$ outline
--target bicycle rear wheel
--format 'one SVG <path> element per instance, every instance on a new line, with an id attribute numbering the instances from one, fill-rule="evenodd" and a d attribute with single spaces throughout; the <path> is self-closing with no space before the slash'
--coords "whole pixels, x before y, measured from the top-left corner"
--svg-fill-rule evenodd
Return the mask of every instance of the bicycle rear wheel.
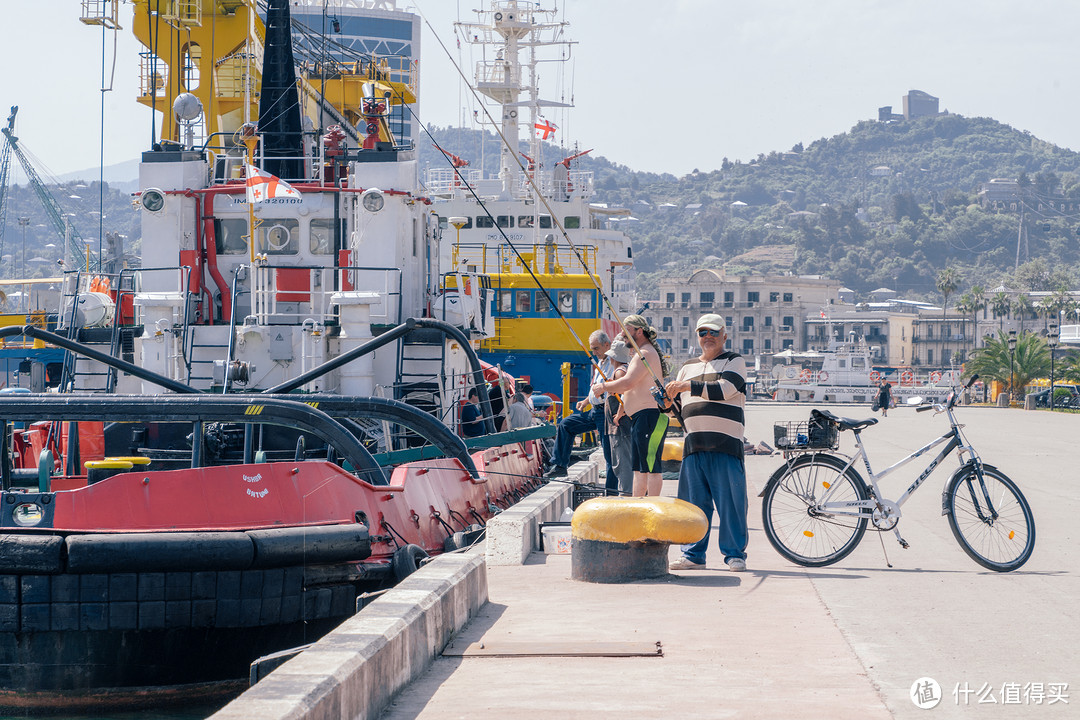
<path id="1" fill-rule="evenodd" d="M 1026 500 L 1014 482 L 995 468 L 982 466 L 982 483 L 974 467 L 966 468 L 954 476 L 945 491 L 945 508 L 954 537 L 966 553 L 977 563 L 993 571 L 1006 572 L 1020 568 L 1031 556 L 1034 547 L 1036 531 L 1032 513 Z"/>
<path id="2" fill-rule="evenodd" d="M 867 525 L 867 516 L 835 515 L 816 509 L 827 492 L 829 504 L 865 500 L 869 497 L 864 483 L 854 470 L 844 471 L 845 463 L 839 458 L 824 454 L 802 455 L 779 468 L 769 479 L 762 501 L 763 527 L 770 542 L 780 555 L 793 562 L 808 567 L 818 567 L 835 563 L 848 555 L 861 541 Z"/>

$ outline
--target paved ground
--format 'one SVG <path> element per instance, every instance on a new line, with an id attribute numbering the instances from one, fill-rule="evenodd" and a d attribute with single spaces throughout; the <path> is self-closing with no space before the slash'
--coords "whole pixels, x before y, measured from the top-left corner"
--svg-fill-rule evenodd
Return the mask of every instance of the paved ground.
<path id="1" fill-rule="evenodd" d="M 760 502 L 751 498 L 748 573 L 728 573 L 714 549 L 707 571 L 677 573 L 661 580 L 620 585 L 596 585 L 570 581 L 570 557 L 533 554 L 525 567 L 489 567 L 490 602 L 457 642 L 570 642 L 582 647 L 601 641 L 661 641 L 663 658 L 443 658 L 386 712 L 385 719 L 604 717 L 677 718 L 913 718 L 917 717 L 1064 718 L 1080 716 L 1080 624 L 1076 619 L 1080 595 L 1080 558 L 1076 546 L 1080 498 L 1075 459 L 1080 416 L 991 408 L 961 408 L 960 417 L 985 461 L 998 466 L 1020 484 L 1034 510 L 1038 532 L 1034 556 L 1022 570 L 1005 575 L 983 570 L 959 549 L 940 510 L 940 491 L 956 461 L 948 459 L 905 506 L 900 528 L 912 548 L 902 551 L 890 532 L 881 536 L 893 568 L 887 568 L 878 534 L 868 533 L 861 547 L 836 566 L 803 570 L 776 555 L 761 530 Z M 901 407 L 865 434 L 875 469 L 883 468 L 947 429 L 945 419 Z M 749 407 L 748 438 L 771 442 L 773 421 L 804 418 L 809 407 L 771 404 Z M 941 685 L 942 702 L 930 711 L 919 710 L 908 697 L 913 683 L 926 676 Z M 748 457 L 749 480 L 754 496 L 779 463 L 779 457 Z M 888 481 L 886 492 L 896 498 L 926 464 L 916 461 Z M 865 407 L 840 406 L 837 413 L 859 418 L 869 414 Z"/>

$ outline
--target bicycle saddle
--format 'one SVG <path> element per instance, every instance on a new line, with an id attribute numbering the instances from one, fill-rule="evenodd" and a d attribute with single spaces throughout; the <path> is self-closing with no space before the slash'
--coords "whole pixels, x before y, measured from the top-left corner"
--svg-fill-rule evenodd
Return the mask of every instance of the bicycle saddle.
<path id="1" fill-rule="evenodd" d="M 852 430 L 860 430 L 878 423 L 878 418 L 869 418 L 861 420 L 840 417 L 826 410 L 813 409 L 812 413 L 826 418 L 838 424 L 841 431 Z"/>

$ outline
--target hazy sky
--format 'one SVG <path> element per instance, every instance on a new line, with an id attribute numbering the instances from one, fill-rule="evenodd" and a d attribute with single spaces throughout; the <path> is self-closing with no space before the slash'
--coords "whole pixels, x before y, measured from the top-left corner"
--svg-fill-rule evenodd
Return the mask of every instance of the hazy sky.
<path id="1" fill-rule="evenodd" d="M 565 0 L 558 5 L 576 45 L 562 81 L 552 65 L 542 83 L 549 98 L 572 93 L 577 109 L 557 115 L 561 138 L 636 169 L 677 174 L 718 168 L 723 158 L 744 159 L 844 132 L 861 119 L 875 118 L 878 106 L 891 105 L 899 113 L 904 93 L 916 88 L 941 98 L 941 108 L 968 116 L 988 116 L 1062 146 L 1080 150 L 1080 124 L 1074 114 L 1080 102 L 1076 33 L 1080 28 L 1080 3 L 1073 0 L 983 0 L 977 3 L 938 0 Z M 113 36 L 80 23 L 78 0 L 5 1 L 5 37 L 0 46 L 0 109 L 20 105 L 17 135 L 46 168 L 56 174 L 97 166 L 101 147 L 102 50 L 111 63 Z M 124 31 L 119 34 L 114 90 L 105 94 L 104 165 L 135 159 L 150 144 L 150 112 L 137 104 L 139 47 L 130 32 L 131 4 L 121 6 Z M 462 95 L 455 70 L 425 25 L 421 68 L 421 119 L 442 126 L 458 123 Z M 451 22 L 481 4 L 476 0 L 413 0 L 452 51 L 470 68 L 475 57 L 455 46 Z"/>

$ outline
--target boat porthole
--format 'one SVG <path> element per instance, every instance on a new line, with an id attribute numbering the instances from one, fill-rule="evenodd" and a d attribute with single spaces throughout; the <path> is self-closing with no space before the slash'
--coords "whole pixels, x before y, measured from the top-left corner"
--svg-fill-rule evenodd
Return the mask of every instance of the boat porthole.
<path id="1" fill-rule="evenodd" d="M 17 505 L 12 512 L 12 519 L 15 524 L 22 527 L 34 527 L 40 524 L 44 518 L 44 513 L 42 508 L 39 504 L 32 502 L 28 502 Z"/>

